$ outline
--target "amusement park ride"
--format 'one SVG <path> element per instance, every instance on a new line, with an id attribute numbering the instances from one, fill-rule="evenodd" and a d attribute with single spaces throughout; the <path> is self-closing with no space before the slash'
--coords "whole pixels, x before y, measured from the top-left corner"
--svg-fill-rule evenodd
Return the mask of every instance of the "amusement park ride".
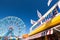
<path id="1" fill-rule="evenodd" d="M 11 39 L 16 40 L 18 38 L 23 38 L 21 36 L 24 34 L 25 30 L 26 27 L 24 23 L 20 18 L 13 16 L 10 16 L 6 17 L 0 20 L 0 28 L 1 28 L 0 32 L 1 30 L 0 35 L 2 37 L 1 40 L 7 40 Z M 24 29 L 24 30 L 23 31 L 23 29 Z"/>

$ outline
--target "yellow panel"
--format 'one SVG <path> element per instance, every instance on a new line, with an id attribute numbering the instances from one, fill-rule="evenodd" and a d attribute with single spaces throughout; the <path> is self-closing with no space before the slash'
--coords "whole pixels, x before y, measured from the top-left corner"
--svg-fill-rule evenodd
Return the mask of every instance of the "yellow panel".
<path id="1" fill-rule="evenodd" d="M 60 24 L 60 15 L 57 16 L 53 18 L 53 19 L 46 23 L 45 23 L 34 30 L 30 33 L 29 32 L 29 36 L 30 36 L 43 31 L 47 29 L 51 28 L 59 24 Z"/>

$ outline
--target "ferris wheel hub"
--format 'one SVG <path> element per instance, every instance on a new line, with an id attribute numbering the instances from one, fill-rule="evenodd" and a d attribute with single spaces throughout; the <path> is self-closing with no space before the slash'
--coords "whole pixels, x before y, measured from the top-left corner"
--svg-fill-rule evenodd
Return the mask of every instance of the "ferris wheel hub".
<path id="1" fill-rule="evenodd" d="M 13 30 L 13 26 L 11 26 L 10 25 L 9 30 Z"/>

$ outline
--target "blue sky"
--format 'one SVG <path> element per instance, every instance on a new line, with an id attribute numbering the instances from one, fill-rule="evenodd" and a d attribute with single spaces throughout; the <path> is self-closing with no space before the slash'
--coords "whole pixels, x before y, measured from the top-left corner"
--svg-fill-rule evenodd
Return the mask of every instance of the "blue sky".
<path id="1" fill-rule="evenodd" d="M 39 19 L 37 15 L 37 11 L 36 13 L 37 9 L 42 13 L 42 15 L 48 11 L 56 2 L 58 0 L 53 0 L 50 6 L 48 8 L 47 4 L 48 0 L 0 0 L 0 19 L 1 19 L 7 16 L 15 16 L 20 18 L 24 21 L 26 25 L 26 29 L 28 29 L 26 32 L 27 34 L 29 31 L 29 29 L 32 25 L 31 26 L 30 19 L 36 20 L 37 21 Z"/>

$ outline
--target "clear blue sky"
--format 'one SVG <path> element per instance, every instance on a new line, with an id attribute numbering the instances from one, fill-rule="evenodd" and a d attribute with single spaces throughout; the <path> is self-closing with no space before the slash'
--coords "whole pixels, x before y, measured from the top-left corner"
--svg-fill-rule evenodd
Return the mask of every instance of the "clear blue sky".
<path id="1" fill-rule="evenodd" d="M 0 0 L 0 19 L 5 17 L 8 16 L 16 16 L 20 18 L 24 21 L 26 25 L 26 29 L 28 29 L 26 32 L 27 34 L 29 31 L 29 29 L 32 25 L 31 26 L 30 19 L 36 20 L 37 22 L 38 18 L 36 10 L 38 9 L 42 14 L 42 15 L 48 11 L 46 10 L 48 10 L 55 4 L 57 0 L 53 0 L 50 6 L 48 8 L 47 4 L 48 0 Z"/>

